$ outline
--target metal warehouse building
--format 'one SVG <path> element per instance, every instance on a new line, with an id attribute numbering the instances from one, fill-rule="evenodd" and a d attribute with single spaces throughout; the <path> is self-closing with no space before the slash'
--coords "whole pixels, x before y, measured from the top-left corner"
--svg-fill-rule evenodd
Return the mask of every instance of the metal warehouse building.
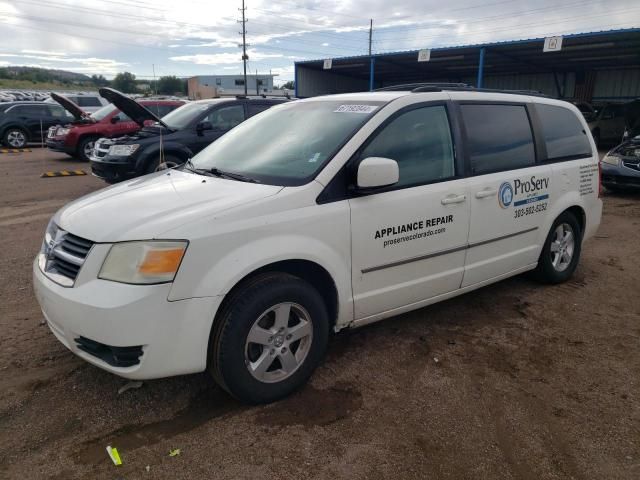
<path id="1" fill-rule="evenodd" d="M 522 90 L 536 90 L 557 98 L 569 98 L 587 101 L 626 101 L 640 97 L 640 28 L 575 34 L 554 37 L 430 49 L 296 62 L 295 67 L 296 96 L 305 97 L 327 94 L 370 90 L 398 84 L 424 82 L 460 82 L 486 88 Z"/>

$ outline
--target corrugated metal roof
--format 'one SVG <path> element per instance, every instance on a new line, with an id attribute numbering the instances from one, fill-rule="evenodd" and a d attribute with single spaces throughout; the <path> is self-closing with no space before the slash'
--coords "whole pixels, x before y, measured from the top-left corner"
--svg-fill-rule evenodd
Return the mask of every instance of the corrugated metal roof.
<path id="1" fill-rule="evenodd" d="M 543 42 L 545 37 L 532 38 L 492 42 L 438 47 L 431 48 L 430 51 L 460 50 L 458 49 L 514 45 L 526 43 Z M 640 33 L 640 28 L 635 28 L 618 29 L 575 33 L 562 35 L 564 39 L 587 37 L 595 37 L 603 35 L 623 34 L 632 33 Z M 398 51 L 379 53 L 373 53 L 373 57 L 379 57 L 399 55 L 417 54 L 421 49 L 413 49 L 411 50 Z M 337 57 L 324 57 L 336 60 L 367 59 L 371 56 L 367 54 L 361 55 Z M 296 65 L 300 64 L 322 62 L 324 59 L 303 60 L 295 62 Z"/>

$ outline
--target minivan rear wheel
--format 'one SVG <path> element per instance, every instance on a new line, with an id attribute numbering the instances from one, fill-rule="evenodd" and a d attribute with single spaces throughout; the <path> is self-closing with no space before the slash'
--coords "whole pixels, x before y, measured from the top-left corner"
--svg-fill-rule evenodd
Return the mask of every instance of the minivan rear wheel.
<path id="1" fill-rule="evenodd" d="M 268 403 L 285 397 L 305 384 L 324 356 L 329 338 L 329 322 L 327 309 L 319 292 L 307 282 L 297 277 L 284 273 L 260 273 L 235 290 L 225 302 L 211 334 L 209 350 L 209 370 L 218 383 L 232 395 L 242 401 L 251 404 Z"/>
<path id="2" fill-rule="evenodd" d="M 578 264 L 581 251 L 582 233 L 580 226 L 575 216 L 571 212 L 565 211 L 554 222 L 548 234 L 540 255 L 536 272 L 538 278 L 546 283 L 561 283 L 569 279 L 573 274 Z"/>

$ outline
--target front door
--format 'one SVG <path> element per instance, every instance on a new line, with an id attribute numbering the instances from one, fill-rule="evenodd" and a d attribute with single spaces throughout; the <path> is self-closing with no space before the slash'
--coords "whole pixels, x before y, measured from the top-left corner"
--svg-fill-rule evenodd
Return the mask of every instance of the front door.
<path id="1" fill-rule="evenodd" d="M 352 280 L 354 297 L 355 319 L 361 319 L 422 301 L 432 297 L 458 289 L 462 280 L 469 221 L 469 203 L 466 193 L 466 180 L 457 177 L 453 146 L 446 105 L 429 105 L 401 112 L 375 133 L 358 155 L 358 160 L 370 157 L 385 157 L 398 161 L 400 174 L 399 182 L 388 189 L 350 198 L 352 238 Z"/>
<path id="2" fill-rule="evenodd" d="M 552 185 L 550 165 L 537 165 L 533 136 L 527 106 L 522 104 L 476 104 L 461 104 L 460 109 L 466 135 L 467 159 L 469 174 L 467 194 L 470 200 L 471 214 L 469 241 L 463 285 L 468 286 L 503 275 L 536 262 L 541 234 L 539 228 L 548 208 Z"/>

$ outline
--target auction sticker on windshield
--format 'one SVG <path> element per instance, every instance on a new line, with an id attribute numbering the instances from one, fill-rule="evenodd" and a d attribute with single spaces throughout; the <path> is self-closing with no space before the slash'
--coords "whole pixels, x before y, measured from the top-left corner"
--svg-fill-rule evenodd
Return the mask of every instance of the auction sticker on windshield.
<path id="1" fill-rule="evenodd" d="M 376 110 L 379 106 L 367 105 L 339 105 L 333 113 L 363 113 L 367 114 L 372 112 Z"/>

